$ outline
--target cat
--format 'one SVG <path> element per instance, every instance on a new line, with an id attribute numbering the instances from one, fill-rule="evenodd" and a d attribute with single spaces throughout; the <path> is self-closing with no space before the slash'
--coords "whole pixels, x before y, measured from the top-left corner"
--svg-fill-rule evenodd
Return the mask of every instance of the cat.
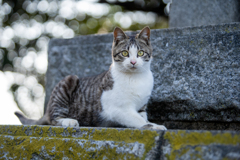
<path id="1" fill-rule="evenodd" d="M 56 85 L 52 92 L 47 108 L 46 112 L 42 118 L 38 120 L 28 119 L 19 112 L 14 112 L 23 124 L 36 125 L 49 125 L 69 127 L 89 126 L 96 127 L 115 127 L 117 126 L 150 129 L 167 130 L 165 126 L 152 123 L 149 122 L 147 118 L 146 107 L 152 91 L 154 81 L 150 66 L 152 59 L 152 47 L 150 41 L 150 28 L 148 27 L 143 28 L 140 33 L 135 36 L 129 36 L 124 33 L 120 27 L 115 27 L 113 34 L 114 39 L 112 46 L 112 63 L 109 70 L 93 77 L 79 78 L 75 75 L 70 75 L 66 77 Z"/>

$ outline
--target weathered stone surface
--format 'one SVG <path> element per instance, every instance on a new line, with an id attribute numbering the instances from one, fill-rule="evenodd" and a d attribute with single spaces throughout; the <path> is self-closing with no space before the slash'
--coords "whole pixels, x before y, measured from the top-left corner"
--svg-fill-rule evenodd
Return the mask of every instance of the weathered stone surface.
<path id="1" fill-rule="evenodd" d="M 168 159 L 176 160 L 174 159 L 211 159 L 215 160 L 222 159 L 239 159 L 240 157 L 239 151 L 240 147 L 240 132 L 236 132 L 230 131 L 226 132 L 212 131 L 186 131 L 182 130 L 178 131 L 173 130 L 169 131 L 144 130 L 132 129 L 100 128 L 70 128 L 42 126 L 0 126 L 0 159 L 116 159 L 159 159 L 163 160 Z"/>
<path id="2" fill-rule="evenodd" d="M 189 26 L 189 27 L 205 25 L 221 24 L 222 23 L 240 22 L 240 1 L 238 0 L 232 0 L 228 1 L 224 0 L 173 0 L 171 6 L 169 15 L 170 19 L 169 24 L 170 27 L 184 27 Z"/>
<path id="3" fill-rule="evenodd" d="M 150 130 L 123 129 L 109 128 L 67 128 L 59 127 L 37 126 L 0 126 L 0 159 L 116 159 L 114 158 L 123 159 L 155 159 L 157 155 L 159 158 L 160 156 L 157 149 L 159 141 L 159 137 L 162 132 Z"/>
<path id="4" fill-rule="evenodd" d="M 158 31 L 153 32 L 157 38 L 153 39 L 154 51 L 154 60 L 152 66 L 155 81 L 154 88 L 151 99 L 151 104 L 149 108 L 149 114 L 150 120 L 177 121 L 201 121 L 224 122 L 240 122 L 240 36 L 240 23 L 233 23 L 235 24 L 230 24 L 211 26 L 187 28 Z"/>
<path id="5" fill-rule="evenodd" d="M 148 110 L 150 121 L 162 122 L 175 121 L 217 122 L 232 123 L 240 123 L 240 27 L 240 23 L 227 24 L 212 26 L 207 26 L 188 28 L 165 29 L 159 30 L 152 30 L 151 35 L 151 39 L 154 49 L 152 67 L 155 81 L 154 88 Z M 108 69 L 111 63 L 111 52 L 112 34 L 100 35 L 82 36 L 67 40 L 57 39 L 51 40 L 49 46 L 49 61 L 47 74 L 46 93 L 46 102 L 47 104 L 51 92 L 56 83 L 69 74 L 75 74 L 81 77 L 94 75 L 102 72 Z"/>
<path id="6" fill-rule="evenodd" d="M 172 129 L 176 129 L 193 130 L 235 130 L 240 131 L 240 124 L 236 122 L 212 122 L 194 121 L 159 121 L 152 121 L 158 124 L 162 124 L 167 127 L 165 128 Z"/>
<path id="7" fill-rule="evenodd" d="M 240 136 L 239 132 L 232 132 L 210 131 L 189 131 L 181 130 L 179 131 L 169 131 L 165 132 L 163 136 L 162 147 L 162 155 L 161 159 L 171 159 L 175 160 L 176 159 L 180 160 L 193 159 L 209 159 L 213 160 L 232 159 L 240 159 Z"/>

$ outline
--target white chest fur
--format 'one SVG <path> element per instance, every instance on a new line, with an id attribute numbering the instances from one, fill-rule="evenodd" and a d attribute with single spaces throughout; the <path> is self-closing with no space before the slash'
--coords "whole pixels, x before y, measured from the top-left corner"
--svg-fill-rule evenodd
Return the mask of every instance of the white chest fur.
<path id="1" fill-rule="evenodd" d="M 112 90 L 106 91 L 102 94 L 101 100 L 103 109 L 103 114 L 108 114 L 105 116 L 110 116 L 109 118 L 111 119 L 111 113 L 120 111 L 129 112 L 134 110 L 137 111 L 145 105 L 148 101 L 152 91 L 153 85 L 153 78 L 152 73 L 150 69 L 140 73 L 124 73 L 119 71 L 113 66 L 112 65 L 111 72 L 113 77 L 114 83 L 113 88 Z"/>

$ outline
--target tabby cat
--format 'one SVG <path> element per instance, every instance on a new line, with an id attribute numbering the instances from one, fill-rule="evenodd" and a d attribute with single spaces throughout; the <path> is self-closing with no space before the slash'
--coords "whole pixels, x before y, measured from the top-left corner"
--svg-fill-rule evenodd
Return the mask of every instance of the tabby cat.
<path id="1" fill-rule="evenodd" d="M 116 27 L 113 32 L 114 38 L 112 46 L 112 63 L 109 70 L 94 77 L 82 78 L 72 75 L 66 77 L 56 85 L 52 92 L 45 115 L 41 119 L 37 120 L 28 119 L 18 112 L 15 113 L 23 124 L 36 125 L 50 125 L 70 127 L 86 126 L 107 127 L 121 126 L 125 127 L 144 128 L 166 130 L 165 126 L 148 122 L 146 111 L 146 106 L 153 88 L 153 76 L 150 67 L 152 56 L 152 48 L 150 42 L 150 28 L 148 27 L 143 28 L 141 32 L 135 36 L 128 36 L 118 27 Z"/>

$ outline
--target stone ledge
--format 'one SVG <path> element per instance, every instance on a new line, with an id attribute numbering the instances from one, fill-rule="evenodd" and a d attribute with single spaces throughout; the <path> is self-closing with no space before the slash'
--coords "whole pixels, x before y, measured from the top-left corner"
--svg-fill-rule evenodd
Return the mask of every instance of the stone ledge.
<path id="1" fill-rule="evenodd" d="M 115 158 L 122 159 L 192 159 L 200 158 L 205 159 L 240 159 L 239 149 L 240 151 L 240 132 L 226 131 L 196 131 L 174 130 L 166 131 L 144 130 L 125 128 L 68 128 L 49 126 L 0 126 L 0 159 L 82 159 L 111 159 Z"/>
<path id="2" fill-rule="evenodd" d="M 48 126 L 1 126 L 0 129 L 0 159 L 7 157 L 7 159 L 17 157 L 17 159 L 88 159 L 112 159 L 113 157 L 117 157 L 121 159 L 129 159 L 150 158 L 152 153 L 155 149 L 158 138 L 161 133 L 156 131 L 146 130 L 118 129 L 120 128 L 68 128 Z"/>

